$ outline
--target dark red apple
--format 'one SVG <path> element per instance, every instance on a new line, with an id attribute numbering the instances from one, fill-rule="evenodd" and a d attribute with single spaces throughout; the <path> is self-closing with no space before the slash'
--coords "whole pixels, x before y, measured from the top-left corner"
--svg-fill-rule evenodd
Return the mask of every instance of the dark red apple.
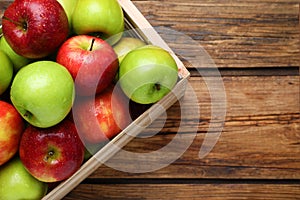
<path id="1" fill-rule="evenodd" d="M 78 170 L 83 162 L 85 148 L 78 134 L 75 126 L 73 122 L 67 119 L 59 124 L 46 129 L 39 128 L 29 125 L 25 130 L 21 139 L 19 150 L 20 159 L 29 173 L 39 180 L 45 182 L 55 182 L 65 180 Z"/>
<path id="2" fill-rule="evenodd" d="M 12 3 L 9 6 L 5 11 L 2 20 L 2 27 L 3 33 L 8 43 L 17 54 L 29 58 L 42 58 L 54 52 L 66 39 L 69 33 L 68 18 L 63 8 L 57 0 L 17 0 Z"/>
<path id="3" fill-rule="evenodd" d="M 111 85 L 100 93 L 93 97 L 80 97 L 76 99 L 73 108 L 73 118 L 80 136 L 85 143 L 86 144 L 92 144 L 104 142 L 108 141 L 119 133 L 130 123 L 131 119 L 129 112 L 129 101 L 125 95 L 119 87 Z"/>
<path id="4" fill-rule="evenodd" d="M 78 35 L 72 37 L 65 41 L 59 49 L 57 56 L 56 61 L 67 68 L 75 81 L 75 85 L 77 94 L 84 96 L 88 96 L 93 95 L 102 91 L 109 85 L 112 83 L 117 72 L 119 65 L 117 56 L 114 50 L 106 41 L 96 37 L 85 35 Z"/>

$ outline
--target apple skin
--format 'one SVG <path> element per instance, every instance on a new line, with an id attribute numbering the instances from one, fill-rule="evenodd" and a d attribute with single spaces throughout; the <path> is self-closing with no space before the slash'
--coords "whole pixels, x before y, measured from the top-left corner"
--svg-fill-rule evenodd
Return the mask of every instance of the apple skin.
<path id="1" fill-rule="evenodd" d="M 2 20 L 2 27 L 3 33 L 8 43 L 15 52 L 20 55 L 29 58 L 42 58 L 51 54 L 58 48 L 67 37 L 69 33 L 68 18 L 61 4 L 55 0 L 16 0 L 8 6 L 4 13 Z"/>
<path id="2" fill-rule="evenodd" d="M 31 199 L 41 199 L 46 193 L 48 188 L 47 184 L 36 179 L 24 168 L 24 166 L 18 157 L 14 157 L 14 158 L 4 165 L 0 167 L 0 198 L 8 200 Z"/>
<path id="3" fill-rule="evenodd" d="M 53 61 L 37 61 L 24 67 L 15 75 L 10 92 L 10 98 L 14 106 L 25 120 L 36 127 L 46 128 L 57 124 L 65 118 L 71 110 L 75 96 L 74 85 L 72 77 L 65 67 Z"/>
<path id="4" fill-rule="evenodd" d="M 13 106 L 13 105 L 9 103 L 4 101 L 0 101 L 0 166 L 7 162 L 15 155 L 18 150 L 21 137 L 25 127 L 25 123 L 24 123 L 23 119 L 17 111 Z"/>
<path id="5" fill-rule="evenodd" d="M 72 20 L 71 20 L 74 9 L 76 6 L 78 0 L 57 0 L 62 6 L 64 9 L 68 18 L 69 28 L 71 31 L 72 27 Z"/>
<path id="6" fill-rule="evenodd" d="M 123 37 L 113 46 L 114 50 L 118 56 L 118 58 L 119 64 L 120 64 L 127 53 L 128 53 L 133 50 L 140 47 L 145 46 L 146 44 L 145 42 L 137 38 L 129 37 Z M 116 76 L 114 81 L 117 82 L 119 78 L 119 73 L 117 72 Z"/>
<path id="7" fill-rule="evenodd" d="M 158 101 L 171 91 L 171 90 L 175 85 L 177 81 L 178 77 L 178 69 L 177 65 L 175 61 L 169 52 L 159 47 L 151 45 L 147 45 L 131 51 L 126 55 L 120 65 L 119 72 L 119 83 L 122 89 L 127 96 L 132 100 L 137 103 L 142 104 L 150 104 L 154 103 Z"/>
<path id="8" fill-rule="evenodd" d="M 30 61 L 32 60 L 19 55 L 16 53 L 14 51 L 7 42 L 4 36 L 3 35 L 0 39 L 0 48 L 3 52 L 7 53 L 6 54 L 10 59 L 13 64 L 14 73 L 15 72 L 16 72 L 21 68 L 26 65 L 30 63 L 28 62 L 32 62 Z"/>
<path id="9" fill-rule="evenodd" d="M 119 63 L 121 63 L 126 54 L 135 49 L 146 45 L 146 43 L 142 40 L 137 38 L 129 37 L 122 37 L 113 47 L 117 55 L 118 55 Z"/>
<path id="10" fill-rule="evenodd" d="M 118 61 L 117 56 L 112 47 L 105 41 L 99 38 L 87 35 L 77 35 L 79 36 L 74 36 L 65 41 L 59 49 L 57 54 L 56 61 L 62 65 L 66 67 L 72 76 L 75 82 L 76 92 L 78 95 L 87 96 L 93 95 L 102 91 L 113 81 L 118 69 L 119 65 Z M 93 45 L 91 44 L 94 39 Z"/>
<path id="11" fill-rule="evenodd" d="M 1 50 L 0 51 L 0 60 L 1 64 L 0 71 L 0 95 L 3 94 L 10 85 L 11 82 L 13 78 L 13 65 L 9 57 Z"/>
<path id="12" fill-rule="evenodd" d="M 77 4 L 73 12 L 72 19 L 72 25 L 73 29 L 76 34 L 80 34 L 101 33 L 105 40 L 111 36 L 109 44 L 114 45 L 121 37 L 124 30 L 124 17 L 122 9 L 117 0 L 78 0 Z"/>
<path id="13" fill-rule="evenodd" d="M 80 168 L 84 158 L 84 146 L 78 134 L 74 123 L 70 120 L 67 119 L 54 126 L 46 129 L 38 128 L 30 125 L 25 130 L 21 139 L 19 151 L 20 158 L 25 167 L 29 172 L 32 175 L 37 179 L 44 182 L 55 182 L 64 180 L 68 178 Z"/>
<path id="14" fill-rule="evenodd" d="M 120 88 L 111 84 L 110 86 L 100 93 L 93 97 L 86 97 L 76 98 L 73 108 L 73 118 L 79 134 L 82 139 L 86 145 L 93 144 L 97 144 L 108 141 L 115 136 L 131 122 L 131 118 L 129 112 L 129 103 L 127 104 L 129 100 L 124 94 Z"/>

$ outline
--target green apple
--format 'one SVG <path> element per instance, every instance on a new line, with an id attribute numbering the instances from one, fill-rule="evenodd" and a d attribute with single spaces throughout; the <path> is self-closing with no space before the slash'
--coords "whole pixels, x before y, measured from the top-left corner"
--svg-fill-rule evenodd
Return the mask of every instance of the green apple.
<path id="1" fill-rule="evenodd" d="M 67 116 L 71 109 L 74 99 L 75 92 L 74 91 L 74 83 L 72 77 L 66 68 L 56 62 L 50 61 L 37 61 L 22 68 L 16 75 L 12 83 L 10 94 L 12 103 L 25 120 L 36 127 L 45 128 L 56 125 L 60 122 Z"/>
<path id="2" fill-rule="evenodd" d="M 68 19 L 70 30 L 72 27 L 72 22 L 71 20 L 74 9 L 76 6 L 78 0 L 57 0 L 62 6 L 64 9 L 66 13 Z"/>
<path id="3" fill-rule="evenodd" d="M 0 71 L 0 95 L 4 93 L 9 86 L 13 77 L 13 65 L 9 57 L 1 50 L 0 51 L 0 64 L 1 62 Z"/>
<path id="4" fill-rule="evenodd" d="M 18 157 L 15 157 L 7 163 L 0 167 L 0 199 L 7 200 L 32 199 L 41 199 L 46 193 L 48 188 L 47 184 L 36 179 L 25 169 L 22 163 Z"/>
<path id="5" fill-rule="evenodd" d="M 129 98 L 135 102 L 142 104 L 149 104 L 154 103 L 158 101 L 171 91 L 171 90 L 175 85 L 177 81 L 178 77 L 178 68 L 176 63 L 171 54 L 167 51 L 162 48 L 155 46 L 151 45 L 147 45 L 131 51 L 126 55 L 120 65 L 119 72 L 119 83 L 121 87 L 124 92 Z"/>
<path id="6" fill-rule="evenodd" d="M 0 40 L 0 49 L 6 53 L 12 62 L 13 64 L 14 71 L 16 72 L 21 68 L 29 63 L 31 60 L 22 56 L 17 54 L 10 46 L 7 42 L 4 36 L 2 36 Z"/>
<path id="7" fill-rule="evenodd" d="M 117 0 L 78 0 L 75 8 L 73 12 L 71 22 L 72 20 L 72 26 L 75 33 L 80 35 L 85 34 L 98 33 L 102 34 L 102 39 L 110 38 L 108 42 L 112 45 L 116 43 L 121 37 L 124 30 L 124 17 L 122 9 L 120 5 Z"/>
<path id="8" fill-rule="evenodd" d="M 142 40 L 137 38 L 129 37 L 122 37 L 113 47 L 117 55 L 118 55 L 119 63 L 121 63 L 126 54 L 130 52 L 130 51 L 143 46 L 147 44 Z"/>
<path id="9" fill-rule="evenodd" d="M 119 63 L 121 63 L 126 54 L 135 49 L 139 47 L 145 46 L 147 44 L 142 40 L 137 38 L 129 37 L 122 37 L 113 47 L 113 48 L 116 53 L 118 57 Z M 117 82 L 119 78 L 119 72 L 117 72 L 114 81 Z"/>

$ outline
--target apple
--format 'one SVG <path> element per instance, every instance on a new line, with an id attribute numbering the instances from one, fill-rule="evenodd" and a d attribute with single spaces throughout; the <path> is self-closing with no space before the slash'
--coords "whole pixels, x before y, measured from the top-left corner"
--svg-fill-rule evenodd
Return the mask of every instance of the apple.
<path id="1" fill-rule="evenodd" d="M 25 123 L 24 123 L 23 119 L 17 111 L 13 106 L 13 105 L 9 103 L 4 101 L 0 101 L 0 166 L 7 162 L 8 161 L 15 155 L 18 150 L 21 137 L 25 127 Z"/>
<path id="2" fill-rule="evenodd" d="M 29 172 L 32 175 L 37 179 L 44 182 L 55 182 L 65 180 L 78 170 L 83 162 L 85 148 L 78 134 L 74 123 L 70 120 L 67 119 L 54 126 L 46 129 L 35 127 L 31 125 L 26 128 L 22 136 L 19 149 L 20 158 L 25 167 Z"/>
<path id="3" fill-rule="evenodd" d="M 87 35 L 78 35 L 72 37 L 65 41 L 59 49 L 57 54 L 56 61 L 67 68 L 70 73 L 75 81 L 76 93 L 83 96 L 88 96 L 93 95 L 102 91 L 113 81 L 116 74 L 119 66 L 117 56 L 112 47 L 106 41 L 99 38 Z"/>
<path id="4" fill-rule="evenodd" d="M 121 37 L 124 30 L 124 17 L 122 9 L 117 0 L 78 0 L 77 4 L 73 12 L 72 19 L 72 26 L 75 33 L 80 35 L 85 34 L 96 33 L 100 33 L 105 39 L 110 37 L 110 44 L 112 45 L 116 43 Z"/>
<path id="5" fill-rule="evenodd" d="M 24 166 L 18 157 L 14 157 L 14 158 L 4 165 L 0 167 L 0 199 L 7 200 L 31 199 L 41 199 L 46 194 L 47 190 L 47 184 L 36 179 L 24 168 Z"/>
<path id="6" fill-rule="evenodd" d="M 75 99 L 74 105 L 72 110 L 73 114 L 73 118 L 79 134 L 82 139 L 86 145 L 100 143 L 108 141 L 119 133 L 129 124 L 131 120 L 129 112 L 129 100 L 118 86 L 114 87 L 114 85 L 110 85 L 110 86 L 100 93 L 93 97 L 80 97 Z"/>
<path id="7" fill-rule="evenodd" d="M 68 20 L 70 31 L 72 28 L 72 22 L 71 20 L 74 9 L 76 6 L 78 0 L 57 0 L 62 6 L 64 9 L 66 13 Z"/>
<path id="8" fill-rule="evenodd" d="M 0 95 L 3 94 L 10 85 L 11 82 L 13 78 L 13 65 L 9 57 L 1 50 L 0 51 L 0 60 L 1 64 L 0 71 Z"/>
<path id="9" fill-rule="evenodd" d="M 61 121 L 67 116 L 71 109 L 75 97 L 74 84 L 72 77 L 66 68 L 56 62 L 50 61 L 36 61 L 20 69 L 13 80 L 10 92 L 10 97 L 13 104 L 24 119 L 31 124 L 38 127 L 45 128 L 58 124 Z"/>
<path id="10" fill-rule="evenodd" d="M 126 95 L 132 100 L 137 103 L 142 104 L 149 104 L 154 103 L 158 101 L 171 91 L 171 90 L 175 85 L 177 81 L 178 77 L 178 68 L 176 63 L 171 54 L 167 51 L 157 46 L 151 45 L 147 45 L 142 47 L 135 49 L 129 52 L 124 58 L 120 65 L 119 72 L 119 84 Z"/>
<path id="11" fill-rule="evenodd" d="M 42 58 L 51 54 L 58 48 L 67 37 L 69 33 L 68 18 L 61 4 L 55 0 L 17 0 L 12 2 L 5 11 L 2 20 L 2 31 L 8 43 L 15 52 L 20 55 L 29 58 Z"/>
<path id="12" fill-rule="evenodd" d="M 142 40 L 137 38 L 129 37 L 123 37 L 113 46 L 114 50 L 118 56 L 118 60 L 120 64 L 121 63 L 126 54 L 130 52 L 130 51 L 143 46 L 147 44 Z M 118 71 L 115 78 L 115 82 L 117 82 L 119 78 L 119 74 Z"/>
<path id="13" fill-rule="evenodd" d="M 122 37 L 113 47 L 117 55 L 118 55 L 119 63 L 121 63 L 121 62 L 127 53 L 131 52 L 130 51 L 135 49 L 139 47 L 145 46 L 147 44 L 144 41 L 138 38 L 128 37 Z"/>
<path id="14" fill-rule="evenodd" d="M 20 68 L 21 68 L 26 65 L 30 63 L 28 62 L 31 62 L 31 59 L 29 59 L 23 56 L 18 55 L 10 46 L 7 42 L 4 36 L 3 35 L 0 39 L 0 49 L 4 52 L 5 52 L 8 57 L 9 57 L 13 64 L 13 68 L 16 73 Z"/>

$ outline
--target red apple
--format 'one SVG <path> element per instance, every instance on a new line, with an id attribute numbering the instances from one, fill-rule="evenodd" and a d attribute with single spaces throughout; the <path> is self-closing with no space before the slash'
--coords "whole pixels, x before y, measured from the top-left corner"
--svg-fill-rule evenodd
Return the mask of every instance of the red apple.
<path id="1" fill-rule="evenodd" d="M 4 101 L 0 101 L 0 165 L 4 164 L 5 163 L 13 157 L 16 153 L 18 149 L 22 133 L 24 130 L 24 122 L 22 118 L 16 109 L 11 104 Z"/>
<path id="2" fill-rule="evenodd" d="M 20 159 L 29 173 L 42 182 L 55 182 L 64 180 L 68 178 L 81 167 L 84 157 L 84 146 L 78 134 L 75 126 L 73 122 L 67 119 L 56 125 L 46 129 L 39 128 L 29 125 L 25 130 L 21 139 L 19 150 Z"/>
<path id="3" fill-rule="evenodd" d="M 65 40 L 69 33 L 68 18 L 62 6 L 55 0 L 17 0 L 12 3 L 9 6 L 5 11 L 2 20 L 2 27 L 3 33 L 8 43 L 15 52 L 20 55 L 29 58 L 42 58 L 54 52 Z"/>
<path id="4" fill-rule="evenodd" d="M 82 97 L 76 99 L 73 108 L 73 118 L 80 136 L 85 143 L 86 144 L 93 144 L 107 141 L 115 136 L 130 123 L 131 119 L 129 112 L 129 101 L 120 88 L 116 86 L 110 85 L 107 89 L 93 97 Z"/>
<path id="5" fill-rule="evenodd" d="M 85 35 L 78 35 L 72 37 L 65 41 L 59 49 L 57 56 L 56 61 L 67 68 L 75 81 L 75 85 L 77 94 L 84 96 L 88 96 L 93 95 L 102 91 L 113 81 L 118 69 L 118 59 L 116 54 L 112 47 L 104 40 L 96 37 Z"/>

